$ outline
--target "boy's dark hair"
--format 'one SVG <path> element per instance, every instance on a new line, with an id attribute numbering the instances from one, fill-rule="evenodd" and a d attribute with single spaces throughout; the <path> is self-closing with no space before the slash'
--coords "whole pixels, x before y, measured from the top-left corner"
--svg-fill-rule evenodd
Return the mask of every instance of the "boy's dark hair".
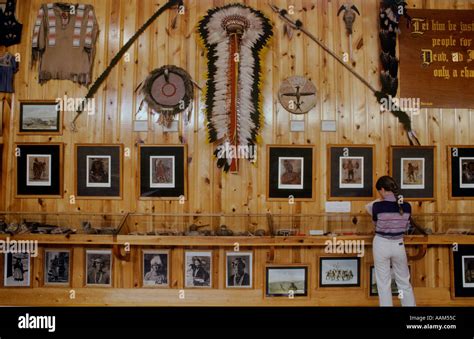
<path id="1" fill-rule="evenodd" d="M 393 178 L 389 176 L 382 176 L 377 180 L 376 184 L 376 188 L 379 192 L 382 188 L 386 191 L 393 192 L 397 201 L 398 206 L 399 204 L 399 211 L 402 216 L 404 214 L 403 207 L 403 203 L 401 198 L 401 194 L 399 186 Z"/>

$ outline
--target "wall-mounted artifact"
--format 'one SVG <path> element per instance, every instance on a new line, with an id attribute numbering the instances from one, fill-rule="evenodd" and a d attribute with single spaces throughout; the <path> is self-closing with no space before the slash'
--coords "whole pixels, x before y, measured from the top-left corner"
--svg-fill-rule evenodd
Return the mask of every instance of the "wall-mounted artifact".
<path id="1" fill-rule="evenodd" d="M 62 130 L 62 113 L 59 106 L 56 101 L 51 100 L 49 101 L 20 101 L 19 134 L 33 134 L 56 135 L 61 134 Z"/>
<path id="2" fill-rule="evenodd" d="M 474 146 L 450 146 L 448 149 L 449 184 L 449 195 L 450 199 L 474 199 Z"/>
<path id="3" fill-rule="evenodd" d="M 252 288 L 253 284 L 253 252 L 238 251 L 240 252 L 226 252 L 226 288 Z"/>
<path id="4" fill-rule="evenodd" d="M 436 173 L 435 166 L 435 147 L 429 146 L 392 146 L 390 150 L 390 174 L 399 185 L 401 194 L 405 200 L 413 200 L 417 201 L 426 200 L 435 200 L 435 187 L 437 180 L 435 177 Z"/>
<path id="5" fill-rule="evenodd" d="M 29 253 L 15 253 L 9 252 L 4 254 L 4 287 L 30 287 L 30 280 L 32 269 L 31 257 Z"/>
<path id="6" fill-rule="evenodd" d="M 19 23 L 15 16 L 16 4 L 16 0 L 6 0 L 4 6 L 0 6 L 0 27 L 2 28 L 0 31 L 0 46 L 5 46 L 7 47 L 21 43 L 21 39 L 23 24 Z"/>
<path id="7" fill-rule="evenodd" d="M 281 104 L 288 112 L 295 114 L 302 114 L 307 113 L 316 106 L 317 100 L 317 91 L 315 85 L 308 78 L 301 76 L 291 76 L 283 81 L 279 89 L 278 97 Z"/>
<path id="8" fill-rule="evenodd" d="M 212 251 L 185 251 L 185 288 L 212 288 Z"/>
<path id="9" fill-rule="evenodd" d="M 262 124 L 263 116 L 261 105 L 262 61 L 262 52 L 272 35 L 272 26 L 270 20 L 261 12 L 242 4 L 231 4 L 209 10 L 206 16 L 199 23 L 199 34 L 207 52 L 208 66 L 208 76 L 205 100 L 209 141 L 213 143 L 219 143 L 215 153 L 218 167 L 235 173 L 238 169 L 237 157 L 233 156 L 233 150 L 239 147 L 254 147 Z M 250 160 L 254 159 L 249 155 Z"/>
<path id="10" fill-rule="evenodd" d="M 140 166 L 139 177 L 139 191 L 140 199 L 166 198 L 167 199 L 186 199 L 187 189 L 187 150 L 186 145 L 139 145 L 139 162 Z"/>
<path id="11" fill-rule="evenodd" d="M 76 196 L 79 200 L 81 198 L 100 199 L 121 198 L 122 192 L 122 163 L 123 145 L 93 144 L 75 144 L 75 174 Z"/>
<path id="12" fill-rule="evenodd" d="M 34 143 L 28 144 L 16 144 L 16 197 L 33 198 L 40 197 L 47 198 L 62 197 L 62 189 L 63 147 L 63 143 L 54 143 L 44 144 Z"/>
<path id="13" fill-rule="evenodd" d="M 145 80 L 140 90 L 149 109 L 152 113 L 159 114 L 158 122 L 161 125 L 169 127 L 177 114 L 183 113 L 186 120 L 188 120 L 188 112 L 192 110 L 192 101 L 194 97 L 194 85 L 189 74 L 183 69 L 179 67 L 171 65 L 166 65 L 152 71 Z"/>
<path id="14" fill-rule="evenodd" d="M 296 266 L 266 266 L 266 276 L 265 293 L 267 297 L 303 297 L 308 295 L 308 267 L 295 265 Z"/>
<path id="15" fill-rule="evenodd" d="M 374 182 L 375 166 L 373 157 L 374 155 L 374 145 L 352 145 L 328 145 L 328 200 L 361 200 L 374 198 L 374 189 L 373 191 Z"/>
<path id="16" fill-rule="evenodd" d="M 0 56 L 0 92 L 5 93 L 14 93 L 14 74 L 18 71 L 19 67 L 14 55 L 8 52 Z"/>
<path id="17" fill-rule="evenodd" d="M 450 251 L 452 265 L 451 268 L 452 279 L 451 290 L 451 295 L 453 298 L 464 297 L 474 297 L 474 246 L 470 245 L 458 245 L 457 251 Z"/>
<path id="18" fill-rule="evenodd" d="M 91 82 L 92 68 L 94 60 L 96 42 L 99 30 L 93 6 L 82 4 L 61 3 L 60 2 L 43 4 L 39 8 L 34 26 L 32 38 L 32 48 L 33 62 L 39 61 L 39 83 L 43 84 L 52 79 L 63 80 L 69 80 L 87 87 Z"/>
<path id="19" fill-rule="evenodd" d="M 44 285 L 61 286 L 66 286 L 70 284 L 71 271 L 71 251 L 66 249 L 45 249 L 44 254 Z"/>
<path id="20" fill-rule="evenodd" d="M 360 286 L 360 258 L 356 257 L 320 257 L 320 287 L 356 287 Z"/>
<path id="21" fill-rule="evenodd" d="M 170 250 L 143 250 L 142 257 L 142 273 L 143 281 L 142 283 L 143 287 L 169 287 L 170 265 Z"/>
<path id="22" fill-rule="evenodd" d="M 82 229 L 85 234 L 96 234 L 109 235 L 113 235 L 117 234 L 118 230 L 114 227 L 101 227 L 99 228 L 93 227 L 91 222 L 89 221 L 82 221 L 81 223 Z"/>
<path id="23" fill-rule="evenodd" d="M 111 250 L 86 250 L 85 260 L 86 264 L 86 286 L 101 287 L 108 287 L 112 286 L 112 264 L 113 256 Z"/>
<path id="24" fill-rule="evenodd" d="M 360 13 L 358 9 L 355 5 L 348 3 L 342 5 L 339 9 L 337 15 L 339 16 L 343 11 L 343 19 L 345 26 L 347 35 L 349 36 L 349 53 L 351 61 L 353 59 L 352 46 L 352 42 L 353 26 L 357 16 L 358 14 L 360 17 Z"/>
<path id="25" fill-rule="evenodd" d="M 302 201 L 313 199 L 314 163 L 314 148 L 310 145 L 267 145 L 267 166 L 268 170 L 267 183 L 267 200 L 285 200 L 292 199 Z"/>

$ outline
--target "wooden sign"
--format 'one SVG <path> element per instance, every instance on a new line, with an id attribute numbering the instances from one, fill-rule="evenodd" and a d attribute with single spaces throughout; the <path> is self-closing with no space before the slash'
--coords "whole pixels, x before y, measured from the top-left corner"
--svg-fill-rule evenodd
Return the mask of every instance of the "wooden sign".
<path id="1" fill-rule="evenodd" d="M 412 24 L 407 28 L 406 21 L 402 20 L 400 25 L 401 33 L 399 37 L 400 72 L 400 97 L 406 99 L 419 100 L 421 107 L 436 108 L 474 108 L 474 10 L 434 10 L 410 9 L 409 13 L 412 18 Z"/>

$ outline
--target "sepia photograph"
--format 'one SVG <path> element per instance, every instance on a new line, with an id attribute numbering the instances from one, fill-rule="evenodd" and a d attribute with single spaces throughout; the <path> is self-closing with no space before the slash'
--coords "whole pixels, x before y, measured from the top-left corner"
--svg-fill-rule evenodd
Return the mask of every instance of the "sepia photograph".
<path id="1" fill-rule="evenodd" d="M 185 251 L 185 288 L 208 288 L 212 287 L 212 251 Z"/>
<path id="2" fill-rule="evenodd" d="M 86 250 L 86 286 L 111 286 L 112 268 L 112 250 Z"/>
<path id="3" fill-rule="evenodd" d="M 287 297 L 307 296 L 308 294 L 307 288 L 308 284 L 308 268 L 305 266 L 286 266 L 278 267 L 266 267 L 266 296 L 282 296 Z"/>
<path id="4" fill-rule="evenodd" d="M 304 167 L 304 157 L 279 157 L 278 178 L 278 189 L 303 189 Z"/>
<path id="5" fill-rule="evenodd" d="M 252 266 L 253 262 L 253 252 L 226 252 L 226 288 L 252 288 L 252 278 L 253 270 Z"/>
<path id="6" fill-rule="evenodd" d="M 175 188 L 175 156 L 150 156 L 150 187 L 155 188 Z"/>
<path id="7" fill-rule="evenodd" d="M 66 285 L 70 283 L 70 250 L 45 250 L 45 254 L 44 259 L 45 266 L 44 275 L 45 273 L 44 281 L 45 285 Z"/>
<path id="8" fill-rule="evenodd" d="M 48 133 L 60 132 L 60 112 L 55 101 L 42 103 L 40 102 L 22 102 L 20 105 L 20 133 L 37 132 L 50 132 Z"/>
<path id="9" fill-rule="evenodd" d="M 401 189 L 425 189 L 425 180 L 424 176 L 425 172 L 425 158 L 401 158 Z"/>
<path id="10" fill-rule="evenodd" d="M 459 159 L 460 177 L 460 188 L 474 188 L 474 157 L 460 157 Z"/>
<path id="11" fill-rule="evenodd" d="M 340 178 L 339 187 L 342 188 L 364 188 L 364 180 L 363 182 L 364 174 L 364 157 L 339 157 L 339 180 Z"/>
<path id="12" fill-rule="evenodd" d="M 143 252 L 142 262 L 143 264 L 143 287 L 169 287 L 169 251 L 161 251 L 147 250 Z"/>
<path id="13" fill-rule="evenodd" d="M 329 257 L 327 258 L 320 258 L 320 287 L 356 286 L 360 286 L 359 274 L 360 270 L 359 263 L 360 263 L 359 258 L 337 258 Z"/>
<path id="14" fill-rule="evenodd" d="M 86 187 L 102 187 L 107 188 L 111 187 L 111 156 L 103 155 L 92 155 L 87 157 L 86 165 L 87 171 L 87 176 Z"/>
<path id="15" fill-rule="evenodd" d="M 51 155 L 45 154 L 28 154 L 26 160 L 27 172 L 27 186 L 51 186 Z"/>
<path id="16" fill-rule="evenodd" d="M 464 288 L 474 288 L 474 255 L 465 255 L 467 256 L 462 256 L 462 268 L 463 280 L 462 278 Z"/>
<path id="17" fill-rule="evenodd" d="M 29 253 L 13 253 L 9 252 L 4 254 L 4 286 L 9 287 L 30 287 L 31 264 L 30 260 L 31 260 Z"/>

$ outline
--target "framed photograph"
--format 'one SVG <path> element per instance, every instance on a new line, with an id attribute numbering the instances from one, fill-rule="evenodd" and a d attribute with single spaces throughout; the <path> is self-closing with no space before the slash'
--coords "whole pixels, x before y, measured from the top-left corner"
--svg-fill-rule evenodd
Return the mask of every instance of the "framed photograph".
<path id="1" fill-rule="evenodd" d="M 399 183 L 402 194 L 405 200 L 414 200 L 418 201 L 425 200 L 435 200 L 436 184 L 438 180 L 435 176 L 436 175 L 435 160 L 435 146 L 392 146 L 390 152 L 390 175 Z"/>
<path id="2" fill-rule="evenodd" d="M 320 287 L 360 287 L 360 258 L 356 257 L 320 257 Z"/>
<path id="3" fill-rule="evenodd" d="M 80 199 L 120 199 L 122 196 L 122 163 L 123 145 L 105 144 L 75 144 L 76 192 L 76 197 Z"/>
<path id="4" fill-rule="evenodd" d="M 458 245 L 457 251 L 450 251 L 451 269 L 452 274 L 451 281 L 451 292 L 452 298 L 463 297 L 474 297 L 474 245 Z"/>
<path id="5" fill-rule="evenodd" d="M 266 297 L 287 297 L 291 296 L 298 297 L 303 297 L 308 295 L 308 266 L 266 266 Z"/>
<path id="6" fill-rule="evenodd" d="M 44 256 L 44 285 L 70 285 L 71 268 L 70 270 L 71 256 L 71 250 L 55 249 L 45 249 Z"/>
<path id="7" fill-rule="evenodd" d="M 48 144 L 16 144 L 17 155 L 16 160 L 17 164 L 16 175 L 16 193 L 17 197 L 39 197 L 50 198 L 62 196 L 62 174 L 63 144 L 59 143 L 52 143 Z"/>
<path id="8" fill-rule="evenodd" d="M 56 101 L 20 101 L 20 119 L 19 134 L 45 134 L 50 135 L 57 134 L 61 134 L 62 125 L 60 107 Z"/>
<path id="9" fill-rule="evenodd" d="M 372 296 L 378 296 L 378 292 L 377 287 L 375 275 L 375 269 L 374 265 L 370 265 L 369 268 L 369 278 L 370 276 L 369 282 L 370 280 L 369 289 L 369 295 Z M 392 281 L 391 286 L 392 296 L 399 296 L 399 292 L 395 279 L 394 273 L 391 269 Z M 411 274 L 411 265 L 409 265 L 409 270 Z"/>
<path id="10" fill-rule="evenodd" d="M 141 199 L 151 199 L 155 198 L 172 199 L 178 199 L 182 196 L 186 197 L 187 191 L 187 154 L 186 145 L 178 145 L 174 146 L 166 145 L 139 145 L 139 160 L 140 166 L 139 177 L 139 193 Z"/>
<path id="11" fill-rule="evenodd" d="M 374 181 L 375 165 L 373 159 L 375 145 L 328 145 L 328 201 L 341 200 L 370 200 L 374 199 Z"/>
<path id="12" fill-rule="evenodd" d="M 274 145 L 268 145 L 267 150 L 267 164 L 268 168 L 267 191 L 267 196 L 268 200 L 287 200 L 291 196 L 298 201 L 308 201 L 313 200 L 314 163 L 314 151 L 313 146 L 306 146 L 290 145 L 286 146 Z"/>
<path id="13" fill-rule="evenodd" d="M 31 258 L 29 253 L 13 253 L 9 252 L 4 254 L 4 287 L 30 287 L 31 266 Z"/>
<path id="14" fill-rule="evenodd" d="M 449 188 L 449 199 L 474 199 L 474 146 L 448 146 Z"/>
<path id="15" fill-rule="evenodd" d="M 108 287 L 112 286 L 112 250 L 86 250 L 86 286 L 104 287 Z"/>
<path id="16" fill-rule="evenodd" d="M 185 251 L 185 288 L 212 288 L 212 251 Z"/>
<path id="17" fill-rule="evenodd" d="M 143 250 L 142 261 L 143 287 L 169 287 L 169 259 L 170 251 L 166 250 Z"/>
<path id="18" fill-rule="evenodd" d="M 226 252 L 226 288 L 252 288 L 253 284 L 253 252 Z"/>

